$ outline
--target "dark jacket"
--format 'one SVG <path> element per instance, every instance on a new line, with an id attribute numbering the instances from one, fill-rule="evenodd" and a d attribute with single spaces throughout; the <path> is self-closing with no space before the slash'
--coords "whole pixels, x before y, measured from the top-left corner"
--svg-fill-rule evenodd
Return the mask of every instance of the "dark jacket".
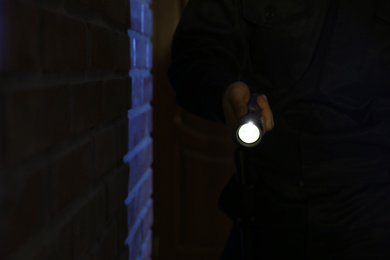
<path id="1" fill-rule="evenodd" d="M 172 64 L 168 74 L 176 92 L 178 104 L 189 111 L 209 119 L 223 121 L 221 95 L 226 86 L 238 80 L 246 82 L 254 93 L 266 93 L 274 116 L 275 128 L 266 134 L 261 144 L 250 152 L 249 161 L 260 177 L 258 188 L 258 225 L 290 226 L 304 226 L 306 231 L 315 230 L 327 230 L 332 233 L 352 225 L 362 229 L 372 227 L 372 218 L 389 219 L 390 198 L 378 205 L 384 194 L 390 190 L 389 178 L 390 164 L 390 0 L 339 0 L 190 0 L 174 36 L 172 48 Z M 362 219 L 351 220 L 354 210 L 361 210 Z M 390 220 L 379 223 L 390 231 Z M 349 207 L 351 211 L 341 212 L 344 207 Z"/>
<path id="2" fill-rule="evenodd" d="M 307 171 L 329 177 L 327 172 L 323 172 L 323 162 L 343 173 L 351 171 L 356 173 L 378 167 L 390 160 L 388 153 L 390 145 L 390 2 L 385 0 L 365 1 L 342 1 L 336 13 L 330 14 L 328 35 L 323 37 L 328 1 L 282 0 L 271 1 L 249 0 L 191 0 L 186 8 L 173 40 L 172 51 L 172 64 L 169 71 L 169 75 L 176 92 L 178 104 L 196 114 L 210 119 L 223 121 L 221 101 L 221 93 L 227 85 L 238 80 L 246 81 L 253 91 L 267 94 L 275 119 L 275 129 L 265 136 L 264 141 L 257 152 L 265 151 L 268 155 L 265 163 L 273 164 L 289 158 L 288 171 Z M 273 176 L 277 169 L 269 169 Z M 289 147 L 283 152 L 280 147 Z"/>

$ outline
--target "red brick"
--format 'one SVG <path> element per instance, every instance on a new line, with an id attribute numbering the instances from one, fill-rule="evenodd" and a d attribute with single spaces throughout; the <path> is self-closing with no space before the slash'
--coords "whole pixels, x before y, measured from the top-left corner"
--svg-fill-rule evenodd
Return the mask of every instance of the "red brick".
<path id="1" fill-rule="evenodd" d="M 23 3 L 28 4 L 34 4 L 37 2 L 34 0 L 15 0 L 15 2 Z"/>
<path id="2" fill-rule="evenodd" d="M 116 150 L 115 133 L 115 129 L 114 125 L 104 129 L 97 133 L 93 135 L 94 140 L 95 148 L 94 156 L 95 154 L 95 161 L 96 177 L 98 177 L 105 173 L 115 166 L 116 158 Z"/>
<path id="3" fill-rule="evenodd" d="M 105 220 L 105 209 L 106 205 L 104 187 L 95 194 L 73 218 L 73 230 L 72 228 L 73 239 L 74 257 L 76 258 L 82 254 L 85 250 L 94 244 L 98 242 L 98 238 L 102 231 L 104 227 Z"/>
<path id="4" fill-rule="evenodd" d="M 128 28 L 130 27 L 130 13 L 129 0 L 105 0 L 104 5 L 103 3 L 104 8 L 103 9 L 105 14 L 112 19 L 124 25 Z"/>
<path id="5" fill-rule="evenodd" d="M 122 115 L 122 116 L 127 114 L 128 107 L 127 100 L 127 79 L 116 79 L 118 80 L 113 80 L 105 82 L 104 91 L 104 118 L 105 120 L 114 118 Z"/>
<path id="6" fill-rule="evenodd" d="M 125 249 L 125 242 L 128 235 L 128 225 L 127 223 L 128 219 L 127 215 L 126 206 L 127 205 L 123 204 L 122 205 L 117 213 L 116 219 L 118 238 L 118 244 L 117 246 L 119 251 L 125 251 L 127 252 L 128 251 L 123 249 Z"/>
<path id="7" fill-rule="evenodd" d="M 92 9 L 98 10 L 99 11 L 103 10 L 103 0 L 77 0 L 77 2 L 81 3 L 91 8 Z"/>
<path id="8" fill-rule="evenodd" d="M 72 235 L 72 230 L 71 221 L 62 226 L 56 234 L 48 235 L 51 239 L 48 244 L 42 246 L 34 255 L 28 256 L 28 259 L 35 260 L 53 260 L 51 259 L 61 260 L 74 259 L 73 257 L 72 242 L 73 244 Z"/>
<path id="9" fill-rule="evenodd" d="M 128 150 L 128 121 L 127 117 L 124 117 L 123 120 L 116 124 L 116 132 L 117 152 L 117 156 L 116 160 L 119 165 L 123 163 L 123 157 L 127 154 Z"/>
<path id="10" fill-rule="evenodd" d="M 42 228 L 48 219 L 49 215 L 48 198 L 48 169 L 45 167 L 31 173 L 25 172 L 27 176 L 20 179 L 16 183 L 7 185 L 0 199 L 0 259 L 4 259 L 5 255 L 13 252 L 31 236 Z"/>
<path id="11" fill-rule="evenodd" d="M 89 25 L 91 33 L 91 42 L 92 46 L 91 47 L 92 51 L 91 64 L 91 69 L 115 69 L 116 63 L 116 33 L 112 32 L 107 29 L 93 25 Z"/>
<path id="12" fill-rule="evenodd" d="M 130 61 L 131 57 L 130 50 L 130 38 L 126 35 L 122 34 L 118 34 L 117 37 L 117 66 L 116 66 L 118 70 L 129 70 L 130 68 Z"/>
<path id="13" fill-rule="evenodd" d="M 100 260 L 115 259 L 118 254 L 117 241 L 117 235 L 116 237 L 117 232 L 115 223 L 113 223 L 110 227 L 107 234 L 106 234 L 101 243 L 97 249 L 92 255 L 89 259 L 96 260 Z"/>
<path id="14" fill-rule="evenodd" d="M 102 82 L 92 82 L 81 84 L 73 85 L 69 87 L 70 91 L 71 107 L 72 134 L 76 134 L 97 125 L 98 123 L 102 121 L 102 115 L 104 95 Z"/>
<path id="15" fill-rule="evenodd" d="M 84 70 L 87 66 L 86 33 L 86 23 L 54 13 L 42 11 L 43 13 L 43 46 L 44 68 L 46 70 Z"/>
<path id="16" fill-rule="evenodd" d="M 123 207 L 125 200 L 128 195 L 128 188 L 129 170 L 127 166 L 123 165 L 112 177 L 106 184 L 107 188 L 106 187 L 107 192 L 108 206 L 107 208 L 108 212 L 108 219 L 112 219 L 117 213 L 120 208 Z"/>
<path id="17" fill-rule="evenodd" d="M 51 195 L 53 213 L 57 214 L 72 202 L 78 198 L 89 186 L 93 179 L 93 145 L 92 140 L 87 140 L 76 148 L 57 158 L 53 159 L 52 174 L 52 197 Z"/>
<path id="18" fill-rule="evenodd" d="M 37 8 L 33 5 L 32 5 L 9 0 L 0 2 L 0 51 L 1 55 L 0 62 L 0 72 L 23 71 L 38 71 L 40 62 L 39 47 L 39 18 Z"/>
<path id="19" fill-rule="evenodd" d="M 5 144 L 6 160 L 8 164 L 13 164 L 34 154 L 42 151 L 54 144 L 62 140 L 70 134 L 70 117 L 69 100 L 66 86 L 58 86 L 40 89 L 23 90 L 5 94 L 4 101 L 5 118 L 4 125 Z"/>
<path id="20" fill-rule="evenodd" d="M 128 260 L 129 258 L 127 246 L 126 249 L 124 246 L 123 250 L 121 250 L 119 255 L 117 259 L 115 260 Z"/>
<path id="21" fill-rule="evenodd" d="M 128 222 L 128 230 L 129 236 L 132 229 L 133 229 L 136 222 L 139 211 L 136 207 L 137 207 L 136 200 L 134 197 L 133 199 L 128 202 L 129 201 L 126 201 L 126 205 Z"/>
<path id="22" fill-rule="evenodd" d="M 6 160 L 7 158 L 6 153 L 7 155 L 6 146 L 6 141 L 5 143 L 6 138 L 4 133 L 5 117 L 3 112 L 4 106 L 3 96 L 4 96 L 2 92 L 0 90 L 0 180 L 4 178 L 3 177 L 5 174 L 5 170 L 2 168 L 7 164 Z"/>

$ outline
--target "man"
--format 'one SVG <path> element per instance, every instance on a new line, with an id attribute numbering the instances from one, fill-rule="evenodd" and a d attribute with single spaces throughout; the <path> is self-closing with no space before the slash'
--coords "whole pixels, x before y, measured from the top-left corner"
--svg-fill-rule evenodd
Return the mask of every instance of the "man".
<path id="1" fill-rule="evenodd" d="M 172 47 L 172 63 L 169 74 L 179 105 L 191 112 L 209 119 L 224 122 L 234 131 L 238 120 L 246 114 L 246 105 L 252 92 L 262 94 L 257 101 L 262 110 L 261 119 L 266 133 L 260 145 L 250 149 L 247 160 L 250 167 L 257 175 L 253 232 L 254 254 L 256 259 L 373 259 L 390 259 L 390 137 L 390 1 L 382 0 L 189 0 L 175 34 Z M 232 182 L 221 197 L 224 212 L 233 217 L 237 215 L 234 196 L 236 188 Z M 234 227 L 221 259 L 239 259 L 239 238 Z"/>

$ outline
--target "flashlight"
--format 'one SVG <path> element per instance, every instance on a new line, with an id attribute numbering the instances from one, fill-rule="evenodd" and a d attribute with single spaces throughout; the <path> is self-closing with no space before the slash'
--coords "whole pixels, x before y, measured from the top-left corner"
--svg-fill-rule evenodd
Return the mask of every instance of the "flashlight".
<path id="1" fill-rule="evenodd" d="M 263 134 L 263 126 L 260 119 L 261 114 L 261 110 L 257 103 L 258 94 L 252 94 L 249 102 L 247 106 L 248 112 L 243 118 L 239 120 L 238 125 L 239 125 L 236 131 L 236 138 L 240 145 L 247 147 L 253 147 L 257 145 L 261 141 Z"/>

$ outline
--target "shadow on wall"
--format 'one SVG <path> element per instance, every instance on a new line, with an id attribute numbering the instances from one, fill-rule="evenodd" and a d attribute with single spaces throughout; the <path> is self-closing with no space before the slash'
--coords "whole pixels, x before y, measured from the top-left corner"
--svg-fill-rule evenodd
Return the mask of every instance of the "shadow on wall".
<path id="1" fill-rule="evenodd" d="M 152 189 L 150 164 L 152 160 L 150 106 L 153 83 L 150 71 L 152 47 L 150 43 L 152 14 L 149 8 L 151 1 L 132 0 L 127 1 L 59 0 L 48 1 L 38 0 L 0 0 L 0 259 L 137 259 L 143 255 L 147 260 L 150 254 L 145 245 L 150 244 L 150 228 L 152 224 L 153 203 L 150 197 Z M 133 238 L 135 234 L 142 234 L 142 241 Z"/>

